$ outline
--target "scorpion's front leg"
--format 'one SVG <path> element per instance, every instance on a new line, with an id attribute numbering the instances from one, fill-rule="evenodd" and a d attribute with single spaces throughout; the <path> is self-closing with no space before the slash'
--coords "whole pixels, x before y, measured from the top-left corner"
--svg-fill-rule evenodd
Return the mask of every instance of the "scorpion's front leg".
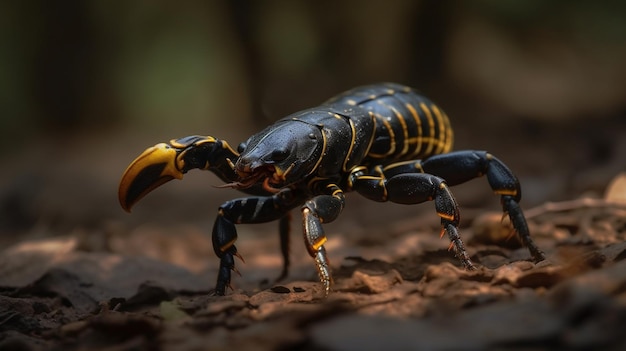
<path id="1" fill-rule="evenodd" d="M 275 195 L 268 197 L 254 197 L 237 199 L 225 202 L 219 209 L 212 233 L 212 241 L 215 254 L 220 258 L 220 263 L 215 290 L 216 295 L 224 295 L 226 288 L 230 287 L 231 271 L 239 272 L 235 266 L 234 256 L 238 257 L 243 260 L 234 244 L 237 239 L 235 224 L 261 223 L 281 219 L 281 227 L 288 218 L 288 211 L 302 203 L 301 199 L 297 198 L 290 189 L 284 189 Z M 281 244 L 288 233 L 281 228 Z M 286 274 L 286 261 L 282 274 Z"/>
<path id="2" fill-rule="evenodd" d="M 233 256 L 237 256 L 243 261 L 242 256 L 237 253 L 237 249 L 234 245 L 237 235 L 233 220 L 226 217 L 232 217 L 232 211 L 228 215 L 224 211 L 224 207 L 242 207 L 242 201 L 246 203 L 250 200 L 257 201 L 264 201 L 264 198 L 252 198 L 248 199 L 237 200 L 224 204 L 220 209 L 213 230 L 213 245 L 215 253 L 220 259 L 220 265 L 216 287 L 216 292 L 221 295 L 224 294 L 226 286 L 229 286 L 230 280 L 230 271 L 236 271 L 235 264 Z M 288 212 L 283 214 L 279 221 L 279 234 L 281 254 L 283 258 L 283 266 L 280 275 L 274 280 L 277 282 L 282 280 L 288 275 L 290 263 L 289 252 L 290 219 L 292 215 Z M 245 223 L 255 223 L 253 221 Z M 258 221 L 263 219 L 257 218 Z M 241 209 L 235 211 L 242 211 Z"/>
<path id="3" fill-rule="evenodd" d="M 323 192 L 319 195 L 306 202 L 302 208 L 303 220 L 303 229 L 305 245 L 310 255 L 314 258 L 319 277 L 324 287 L 324 293 L 326 296 L 329 294 L 332 281 L 331 271 L 324 244 L 327 240 L 322 227 L 322 223 L 328 223 L 336 219 L 342 210 L 345 203 L 343 191 L 336 184 L 328 184 L 325 186 L 318 186 Z"/>

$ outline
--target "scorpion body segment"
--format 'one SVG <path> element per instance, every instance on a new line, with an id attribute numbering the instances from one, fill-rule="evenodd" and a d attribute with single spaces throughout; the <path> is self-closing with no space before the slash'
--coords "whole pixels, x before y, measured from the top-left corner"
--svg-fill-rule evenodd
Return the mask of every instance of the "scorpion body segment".
<path id="1" fill-rule="evenodd" d="M 338 104 L 359 107 L 366 110 L 375 120 L 375 125 L 369 149 L 363 164 L 389 163 L 395 161 L 417 159 L 451 151 L 453 142 L 453 133 L 447 115 L 428 99 L 416 93 L 413 89 L 395 84 L 386 84 L 353 89 L 327 101 L 330 106 Z"/>
<path id="2" fill-rule="evenodd" d="M 298 112 L 279 120 L 240 144 L 236 152 L 226 142 L 210 136 L 191 136 L 160 144 L 148 149 L 129 165 L 120 182 L 119 195 L 121 206 L 127 210 L 149 192 L 171 179 L 179 179 L 192 168 L 212 171 L 229 186 L 253 196 L 228 201 L 220 206 L 213 230 L 213 246 L 220 263 L 215 292 L 222 296 L 231 282 L 231 271 L 236 271 L 234 257 L 241 257 L 236 248 L 236 224 L 265 222 L 279 220 L 280 242 L 284 260 L 282 277 L 286 276 L 288 267 L 289 219 L 291 210 L 300 207 L 305 247 L 314 260 L 326 295 L 330 290 L 332 277 L 324 245 L 327 240 L 322 225 L 336 219 L 342 211 L 345 201 L 344 192 L 354 191 L 374 201 L 414 204 L 432 200 L 441 222 L 441 235 L 447 234 L 462 265 L 470 270 L 474 268 L 458 233 L 459 208 L 449 188 L 485 174 L 493 191 L 500 196 L 504 212 L 508 214 L 515 230 L 535 260 L 544 260 L 544 255 L 531 239 L 523 213 L 519 205 L 521 194 L 519 182 L 506 165 L 487 152 L 470 150 L 452 152 L 453 134 L 448 117 L 439 107 L 410 88 L 396 84 L 387 83 L 356 88 L 336 96 L 317 107 Z"/>

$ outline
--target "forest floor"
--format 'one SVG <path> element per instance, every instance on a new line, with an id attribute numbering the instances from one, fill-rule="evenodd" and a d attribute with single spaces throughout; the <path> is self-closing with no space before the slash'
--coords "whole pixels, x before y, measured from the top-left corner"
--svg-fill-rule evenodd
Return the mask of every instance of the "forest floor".
<path id="1" fill-rule="evenodd" d="M 224 297 L 211 294 L 219 261 L 213 255 L 210 236 L 209 206 L 200 206 L 202 199 L 222 190 L 212 188 L 203 193 L 171 187 L 139 206 L 131 222 L 97 220 L 115 211 L 89 199 L 103 190 L 85 188 L 70 200 L 74 207 L 61 202 L 53 204 L 47 215 L 22 236 L 2 236 L 4 250 L 0 254 L 0 350 L 246 350 L 368 350 L 423 349 L 427 350 L 576 349 L 626 350 L 626 230 L 625 177 L 616 175 L 605 195 L 589 197 L 579 193 L 557 201 L 539 203 L 524 208 L 535 243 L 546 253 L 547 261 L 532 262 L 498 209 L 495 197 L 485 203 L 480 196 L 462 210 L 463 220 L 460 233 L 478 270 L 465 271 L 449 249 L 447 238 L 440 239 L 436 213 L 431 205 L 422 205 L 410 216 L 406 206 L 377 204 L 364 213 L 359 196 L 350 194 L 345 214 L 326 228 L 329 241 L 326 245 L 333 270 L 334 284 L 330 296 L 324 298 L 312 261 L 299 240 L 299 218 L 294 212 L 290 275 L 282 281 L 274 282 L 282 266 L 274 225 L 241 226 L 237 245 L 246 262 L 236 261 L 242 276 L 233 275 L 232 289 Z M 4 201 L 16 206 L 29 194 L 21 191 L 4 193 Z M 112 194 L 121 168 L 117 165 L 102 177 L 115 179 L 104 188 Z M 82 218 L 80 225 L 63 226 L 70 214 Z M 465 190 L 490 196 L 486 184 Z M 63 195 L 44 192 L 42 196 L 62 202 Z M 182 198 L 190 199 L 193 206 L 178 208 Z M 205 182 L 194 177 L 190 184 Z M 71 177 L 64 185 L 75 186 Z M 14 214 L 28 216 L 28 210 Z M 67 177 L 61 170 L 56 177 Z"/>

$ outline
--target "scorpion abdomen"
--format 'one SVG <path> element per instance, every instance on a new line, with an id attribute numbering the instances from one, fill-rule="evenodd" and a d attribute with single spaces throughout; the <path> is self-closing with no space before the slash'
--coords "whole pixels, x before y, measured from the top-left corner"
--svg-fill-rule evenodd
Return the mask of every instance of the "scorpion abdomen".
<path id="1" fill-rule="evenodd" d="M 315 175 L 322 177 L 336 177 L 350 170 L 360 164 L 366 156 L 372 143 L 375 132 L 375 120 L 369 112 L 359 106 L 352 106 L 342 103 L 338 103 L 330 105 L 324 105 L 298 112 L 282 119 L 290 123 L 301 122 L 319 127 L 324 140 L 320 141 L 323 147 L 320 157 L 316 160 Z"/>
<path id="2" fill-rule="evenodd" d="M 362 163 L 367 164 L 371 163 L 375 164 L 422 158 L 451 151 L 453 143 L 453 132 L 448 118 L 444 111 L 431 101 L 411 88 L 397 84 L 387 83 L 360 87 L 353 89 L 328 100 L 325 104 L 330 106 L 345 105 L 360 107 L 369 113 L 374 119 L 376 124 L 374 134 L 368 146 L 368 151 Z"/>

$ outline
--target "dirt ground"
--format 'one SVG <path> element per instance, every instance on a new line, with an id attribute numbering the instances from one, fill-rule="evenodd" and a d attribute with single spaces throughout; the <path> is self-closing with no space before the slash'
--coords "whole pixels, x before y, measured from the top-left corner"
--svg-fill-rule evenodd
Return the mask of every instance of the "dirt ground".
<path id="1" fill-rule="evenodd" d="M 0 261 L 0 350 L 290 350 L 363 350 L 422 349 L 426 350 L 543 349 L 626 349 L 623 327 L 626 323 L 626 177 L 612 170 L 623 168 L 620 148 L 603 168 L 578 172 L 576 180 L 567 184 L 593 184 L 598 193 L 585 193 L 574 185 L 552 187 L 578 166 L 574 161 L 560 173 L 533 175 L 531 164 L 572 161 L 578 158 L 558 159 L 559 147 L 542 146 L 551 152 L 519 157 L 523 184 L 528 183 L 528 199 L 523 203 L 534 240 L 549 257 L 545 262 L 531 263 L 528 252 L 517 241 L 484 180 L 459 189 L 463 220 L 460 232 L 479 270 L 465 272 L 448 248 L 448 240 L 438 238 L 437 217 L 431 204 L 408 206 L 370 203 L 356 195 L 349 194 L 345 213 L 334 223 L 327 225 L 327 248 L 335 276 L 333 290 L 328 298 L 323 298 L 313 264 L 302 246 L 298 214 L 292 220 L 291 271 L 286 280 L 273 282 L 282 269 L 275 224 L 239 227 L 238 247 L 246 262 L 236 261 L 242 276 L 233 275 L 233 290 L 223 297 L 211 295 L 218 264 L 212 250 L 210 238 L 211 219 L 207 213 L 223 200 L 234 197 L 233 192 L 207 186 L 206 174 L 190 174 L 184 184 L 167 185 L 147 197 L 130 215 L 123 213 L 115 202 L 117 179 L 135 152 L 124 147 L 132 137 L 123 134 L 104 152 L 100 141 L 95 141 L 101 151 L 75 150 L 71 159 L 56 160 L 59 167 L 44 174 L 27 171 L 35 151 L 24 149 L 16 165 L 24 174 L 5 187 L 2 200 L 5 212 Z M 80 139 L 57 144 L 57 151 L 85 141 Z M 515 151 L 505 152 L 503 159 L 515 159 Z M 93 167 L 79 168 L 90 160 Z M 57 154 L 51 150 L 40 159 Z"/>

